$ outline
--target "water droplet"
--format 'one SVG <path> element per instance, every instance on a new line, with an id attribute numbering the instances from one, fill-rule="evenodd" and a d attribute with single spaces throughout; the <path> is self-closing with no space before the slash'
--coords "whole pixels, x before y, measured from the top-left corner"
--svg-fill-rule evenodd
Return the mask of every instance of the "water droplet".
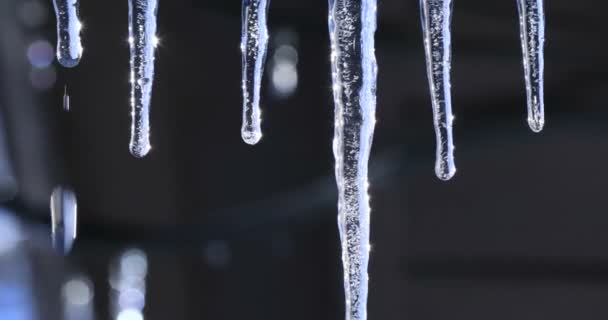
<path id="1" fill-rule="evenodd" d="M 77 202 L 75 194 L 71 189 L 61 186 L 56 186 L 51 195 L 50 207 L 51 211 L 52 233 L 52 239 L 53 247 L 61 254 L 65 254 L 69 253 L 76 238 L 77 234 Z"/>
<path id="2" fill-rule="evenodd" d="M 70 110 L 70 97 L 68 93 L 67 84 L 64 88 L 63 105 L 63 110 L 67 112 L 71 111 Z"/>

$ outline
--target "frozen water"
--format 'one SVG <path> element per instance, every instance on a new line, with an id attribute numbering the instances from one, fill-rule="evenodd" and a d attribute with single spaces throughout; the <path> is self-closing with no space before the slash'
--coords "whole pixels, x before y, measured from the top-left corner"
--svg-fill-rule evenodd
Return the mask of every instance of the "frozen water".
<path id="1" fill-rule="evenodd" d="M 421 16 L 428 75 L 436 136 L 436 160 L 435 171 L 438 178 L 442 180 L 448 180 L 452 178 L 456 171 L 454 159 L 454 151 L 452 127 L 453 119 L 451 97 L 450 71 L 451 65 L 451 40 L 450 29 L 452 9 L 452 0 L 421 0 Z"/>
<path id="2" fill-rule="evenodd" d="M 370 209 L 368 190 L 368 164 L 375 123 L 377 67 L 375 58 L 374 35 L 376 28 L 376 0 L 329 0 L 329 27 L 331 43 L 331 53 L 333 88 L 335 104 L 335 134 L 333 144 L 336 166 L 336 178 L 339 195 L 338 208 L 338 222 L 341 240 L 346 304 L 346 320 L 363 320 L 367 318 L 366 310 L 368 290 L 368 275 L 367 271 L 369 256 Z"/>
<path id="3" fill-rule="evenodd" d="M 74 241 L 77 235 L 77 201 L 74 192 L 68 188 L 62 186 L 58 186 L 52 191 L 50 203 L 52 228 L 52 240 L 53 246 L 60 254 L 67 254 L 71 249 Z"/>
<path id="4" fill-rule="evenodd" d="M 64 87 L 63 105 L 63 110 L 67 112 L 71 111 L 70 110 L 70 97 L 67 90 L 67 86 Z"/>
<path id="5" fill-rule="evenodd" d="M 269 38 L 267 28 L 267 16 L 269 0 L 243 0 L 242 13 L 242 37 L 241 41 L 242 61 L 243 120 L 241 134 L 244 141 L 249 144 L 254 145 L 262 138 L 261 125 L 260 91 Z"/>
<path id="6" fill-rule="evenodd" d="M 129 31 L 130 57 L 130 65 L 131 69 L 130 80 L 132 88 L 131 95 L 131 113 L 132 119 L 131 132 L 130 151 L 133 156 L 140 158 L 146 156 L 151 148 L 150 141 L 150 126 L 149 122 L 150 114 L 150 106 L 153 86 L 155 49 L 158 42 L 156 35 L 157 28 L 156 15 L 157 17 L 158 0 L 129 0 Z"/>
<path id="7" fill-rule="evenodd" d="M 57 47 L 56 51 L 57 58 L 60 64 L 67 68 L 75 67 L 80 61 L 82 55 L 83 49 L 81 42 L 80 33 L 82 26 L 78 16 L 78 0 L 54 0 L 54 6 L 56 14 L 57 24 Z"/>
<path id="8" fill-rule="evenodd" d="M 525 76 L 528 115 L 527 120 L 530 127 L 534 132 L 538 132 L 542 131 L 545 121 L 544 116 L 544 95 L 543 91 L 544 75 L 544 50 L 545 28 L 543 5 L 543 0 L 517 0 L 518 4 L 523 55 L 523 61 Z"/>

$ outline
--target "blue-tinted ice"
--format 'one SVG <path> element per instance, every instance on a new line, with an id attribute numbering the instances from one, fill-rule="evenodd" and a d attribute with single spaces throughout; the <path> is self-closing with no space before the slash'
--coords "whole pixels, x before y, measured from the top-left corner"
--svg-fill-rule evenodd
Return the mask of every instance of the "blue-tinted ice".
<path id="1" fill-rule="evenodd" d="M 80 61 L 83 51 L 80 34 L 82 26 L 78 16 L 78 0 L 54 0 L 54 5 L 57 22 L 57 44 L 56 53 L 59 63 L 65 67 L 71 68 L 76 66 Z"/>
<path id="2" fill-rule="evenodd" d="M 448 180 L 452 178 L 456 171 L 454 159 L 454 151 L 452 127 L 453 117 L 452 110 L 450 77 L 451 59 L 451 36 L 450 29 L 452 9 L 452 0 L 421 0 L 421 16 L 428 75 L 436 136 L 436 158 L 435 173 L 440 180 Z"/>
<path id="3" fill-rule="evenodd" d="M 370 218 L 370 210 L 368 190 L 368 165 L 375 123 L 377 66 L 375 56 L 374 34 L 376 29 L 376 0 L 329 0 L 329 27 L 331 43 L 331 53 L 333 88 L 335 104 L 335 132 L 333 147 L 336 164 L 335 170 L 338 189 L 338 220 L 342 249 L 347 320 L 365 320 L 367 316 L 368 275 Z"/>
<path id="4" fill-rule="evenodd" d="M 146 156 L 151 149 L 150 140 L 150 107 L 153 87 L 155 50 L 158 40 L 156 35 L 157 29 L 157 23 L 156 19 L 158 4 L 158 0 L 129 0 L 129 33 L 130 55 L 130 80 L 132 88 L 131 93 L 131 115 L 132 119 L 131 132 L 130 151 L 132 155 L 138 158 Z"/>
<path id="5" fill-rule="evenodd" d="M 527 121 L 530 128 L 535 132 L 541 132 L 545 124 L 544 108 L 544 52 L 545 26 L 543 4 L 543 0 L 517 0 L 519 13 L 521 41 L 522 45 L 527 99 L 527 108 L 528 112 Z"/>
<path id="6" fill-rule="evenodd" d="M 241 135 L 245 142 L 252 145 L 256 144 L 262 138 L 261 123 L 260 94 L 261 85 L 266 57 L 269 36 L 267 29 L 267 16 L 269 0 L 243 0 L 242 13 L 242 36 L 241 40 L 242 64 L 243 117 Z"/>

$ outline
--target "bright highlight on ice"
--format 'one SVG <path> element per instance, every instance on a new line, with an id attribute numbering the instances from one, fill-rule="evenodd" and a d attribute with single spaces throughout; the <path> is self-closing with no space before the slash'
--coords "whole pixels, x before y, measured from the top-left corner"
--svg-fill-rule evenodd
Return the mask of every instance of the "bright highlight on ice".
<path id="1" fill-rule="evenodd" d="M 445 181 L 451 179 L 456 171 L 454 159 L 454 151 L 452 127 L 453 118 L 452 111 L 450 75 L 451 61 L 451 39 L 450 28 L 452 9 L 452 0 L 421 0 L 421 10 L 422 26 L 427 64 L 427 70 L 431 96 L 436 137 L 436 159 L 435 172 L 438 178 Z"/>
<path id="2" fill-rule="evenodd" d="M 131 132 L 130 151 L 133 156 L 140 158 L 147 155 L 151 148 L 150 141 L 150 126 L 149 122 L 150 114 L 150 106 L 153 86 L 154 74 L 154 68 L 155 48 L 158 43 L 158 38 L 156 37 L 157 25 L 156 19 L 158 4 L 158 0 L 129 0 L 129 36 L 128 40 L 130 47 L 130 65 L 131 69 L 130 78 L 132 90 L 131 91 L 131 113 L 132 119 Z"/>
<path id="3" fill-rule="evenodd" d="M 261 127 L 260 92 L 269 37 L 267 29 L 267 15 L 269 0 L 243 0 L 242 13 L 242 36 L 241 40 L 242 62 L 242 80 L 243 102 L 243 120 L 241 134 L 244 141 L 249 144 L 253 145 L 259 142 L 262 136 Z"/>
<path id="4" fill-rule="evenodd" d="M 530 127 L 534 132 L 541 132 L 544 126 L 544 53 L 545 27 L 543 4 L 543 0 L 517 0 L 518 4 L 519 16 L 521 32 L 521 39 L 523 54 L 523 62 L 525 75 L 528 115 L 527 120 Z"/>
<path id="5" fill-rule="evenodd" d="M 329 27 L 331 43 L 332 74 L 335 105 L 335 132 L 333 147 L 336 164 L 336 178 L 338 190 L 338 220 L 342 249 L 347 320 L 365 320 L 367 316 L 368 275 L 370 212 L 368 189 L 368 164 L 375 123 L 377 67 L 375 58 L 374 35 L 376 28 L 376 0 L 329 0 Z"/>
<path id="6" fill-rule="evenodd" d="M 56 53 L 58 61 L 63 66 L 68 68 L 75 67 L 80 61 L 83 51 L 80 34 L 82 26 L 78 16 L 78 0 L 54 0 L 54 5 L 57 22 L 57 46 Z"/>

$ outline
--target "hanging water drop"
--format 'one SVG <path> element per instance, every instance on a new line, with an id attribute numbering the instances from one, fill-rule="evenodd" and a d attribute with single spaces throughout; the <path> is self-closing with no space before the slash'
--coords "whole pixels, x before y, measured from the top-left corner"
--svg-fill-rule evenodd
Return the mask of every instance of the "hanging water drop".
<path id="1" fill-rule="evenodd" d="M 269 36 L 267 29 L 267 16 L 269 0 L 243 0 L 242 11 L 242 36 L 241 40 L 242 62 L 242 80 L 243 102 L 243 120 L 241 134 L 244 141 L 249 144 L 253 145 L 259 142 L 262 136 L 261 127 L 260 92 Z"/>
<path id="2" fill-rule="evenodd" d="M 368 165 L 375 123 L 377 66 L 375 57 L 374 36 L 376 28 L 376 0 L 329 0 L 329 27 L 331 43 L 331 53 L 333 88 L 335 104 L 335 134 L 333 142 L 333 148 L 336 164 L 335 170 L 338 190 L 338 220 L 342 249 L 347 320 L 365 320 L 367 316 L 368 274 L 370 218 L 370 210 L 368 190 Z"/>
<path id="3" fill-rule="evenodd" d="M 71 189 L 61 186 L 56 186 L 52 192 L 50 201 L 52 236 L 52 243 L 55 250 L 61 254 L 67 254 L 71 249 L 74 241 L 77 235 L 77 202 L 75 194 Z"/>
<path id="4" fill-rule="evenodd" d="M 70 97 L 68 93 L 67 86 L 67 84 L 64 88 L 63 103 L 63 110 L 67 112 L 71 111 L 70 110 Z"/>
<path id="5" fill-rule="evenodd" d="M 527 99 L 527 108 L 528 112 L 527 121 L 532 131 L 539 132 L 543 129 L 545 120 L 544 117 L 544 54 L 545 24 L 544 17 L 543 0 L 518 0 L 518 6 L 520 25 L 520 31 L 523 54 L 523 63 L 524 67 Z"/>
<path id="6" fill-rule="evenodd" d="M 154 70 L 155 47 L 158 43 L 158 38 L 156 37 L 157 25 L 156 19 L 158 4 L 158 0 L 129 0 L 129 32 L 130 58 L 131 106 L 131 115 L 132 119 L 131 130 L 130 151 L 132 155 L 138 158 L 145 157 L 151 148 L 150 143 L 150 127 L 149 122 L 150 114 L 150 106 L 153 86 Z"/>
<path id="7" fill-rule="evenodd" d="M 83 48 L 81 42 L 80 31 L 81 33 L 82 25 L 78 16 L 78 0 L 54 0 L 54 5 L 57 22 L 57 46 L 56 53 L 59 63 L 63 66 L 68 68 L 75 67 L 79 63 L 82 56 Z"/>
<path id="8" fill-rule="evenodd" d="M 436 136 L 436 159 L 435 172 L 438 178 L 445 181 L 451 179 L 456 171 L 454 160 L 454 151 L 452 127 L 453 119 L 451 97 L 450 71 L 451 65 L 451 38 L 450 29 L 452 9 L 452 0 L 421 0 L 421 16 L 428 75 Z"/>

